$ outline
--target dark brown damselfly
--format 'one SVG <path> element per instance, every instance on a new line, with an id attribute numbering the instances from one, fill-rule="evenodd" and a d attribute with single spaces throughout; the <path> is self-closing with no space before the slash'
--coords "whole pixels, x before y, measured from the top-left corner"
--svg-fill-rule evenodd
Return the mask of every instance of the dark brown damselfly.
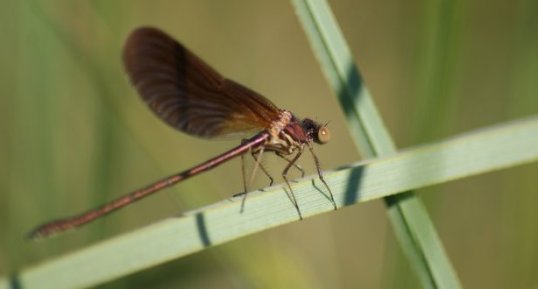
<path id="1" fill-rule="evenodd" d="M 266 98 L 234 81 L 225 78 L 178 42 L 163 32 L 155 28 L 143 27 L 132 32 L 125 45 L 123 53 L 124 65 L 132 83 L 140 95 L 154 113 L 171 126 L 185 133 L 199 137 L 208 139 L 248 133 L 254 131 L 259 131 L 256 135 L 243 141 L 240 145 L 222 154 L 180 173 L 172 175 L 157 181 L 148 186 L 118 198 L 101 206 L 78 215 L 45 223 L 30 232 L 30 238 L 38 239 L 81 226 L 141 199 L 162 189 L 217 166 L 239 155 L 243 158 L 248 151 L 256 160 L 251 179 L 258 167 L 273 181 L 260 162 L 263 152 L 270 151 L 288 161 L 282 175 L 289 190 L 291 199 L 301 220 L 302 215 L 286 175 L 292 166 L 304 172 L 296 163 L 306 147 L 312 153 L 319 177 L 328 191 L 335 210 L 337 207 L 330 189 L 323 178 L 318 159 L 313 151 L 313 143 L 323 144 L 327 142 L 330 136 L 326 125 L 321 125 L 308 118 L 301 120 L 297 118 L 289 111 L 278 108 Z M 246 197 L 247 183 L 243 165 L 243 183 L 245 190 L 242 205 Z"/>

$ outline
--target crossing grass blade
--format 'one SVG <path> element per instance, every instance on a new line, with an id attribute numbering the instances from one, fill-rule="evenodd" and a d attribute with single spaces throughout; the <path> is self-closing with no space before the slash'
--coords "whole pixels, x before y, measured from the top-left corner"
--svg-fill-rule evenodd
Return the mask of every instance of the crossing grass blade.
<path id="1" fill-rule="evenodd" d="M 340 102 L 345 114 L 351 134 L 361 154 L 367 158 L 382 156 L 394 152 L 396 148 L 385 127 L 367 88 L 362 79 L 354 60 L 329 6 L 326 1 L 293 0 L 296 10 L 323 70 Z M 424 288 L 461 288 L 457 275 L 451 264 L 433 224 L 421 201 L 417 199 L 413 192 L 407 192 L 402 194 L 385 198 L 388 214 L 398 239 L 405 253 L 418 276 Z"/>
<path id="2" fill-rule="evenodd" d="M 295 209 L 290 203 L 281 185 L 250 193 L 248 207 L 244 212 L 240 213 L 241 197 L 221 202 L 157 222 L 149 226 L 48 261 L 0 279 L 0 289 L 14 288 L 16 283 L 19 288 L 70 288 L 91 287 L 196 252 L 271 228 L 298 220 Z M 339 207 L 386 197 L 401 191 L 419 188 L 527 163 L 538 161 L 538 116 L 472 132 L 440 142 L 421 146 L 385 157 L 355 164 L 347 168 L 332 172 L 327 172 L 326 179 L 332 189 Z M 306 218 L 334 210 L 327 196 L 321 195 L 315 175 L 298 181 L 293 185 Z M 349 181 L 361 177 L 361 184 L 359 194 L 349 190 Z M 422 224 L 420 234 L 431 234 L 431 229 Z M 436 284 L 443 289 L 447 284 Z"/>

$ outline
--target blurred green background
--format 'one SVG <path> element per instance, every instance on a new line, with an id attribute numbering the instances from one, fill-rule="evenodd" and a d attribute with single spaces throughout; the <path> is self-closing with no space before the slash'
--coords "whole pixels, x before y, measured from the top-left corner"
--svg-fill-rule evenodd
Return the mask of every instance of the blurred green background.
<path id="1" fill-rule="evenodd" d="M 325 169 L 332 169 L 361 159 L 350 139 L 338 104 L 321 73 L 289 1 L 71 1 L 63 0 L 33 1 L 2 0 L 0 12 L 0 34 L 2 38 L 0 64 L 0 275 L 10 274 L 25 267 L 171 216 L 230 196 L 241 191 L 240 161 L 233 161 L 77 231 L 38 243 L 26 241 L 23 236 L 34 226 L 49 219 L 77 213 L 146 184 L 162 176 L 180 171 L 236 145 L 238 141 L 209 141 L 192 138 L 169 128 L 146 108 L 127 81 L 120 59 L 122 44 L 130 31 L 142 25 L 156 25 L 171 34 L 225 75 L 246 85 L 300 116 L 329 122 L 334 141 L 316 150 Z M 443 139 L 462 132 L 538 113 L 538 2 L 534 0 L 409 1 L 337 0 L 330 2 L 388 128 L 400 148 Z M 250 236 L 105 284 L 101 288 L 213 288 L 418 288 L 418 281 L 405 260 L 386 217 L 382 201 L 375 201 L 326 214 Z M 419 190 L 465 288 L 537 288 L 538 284 L 538 183 L 537 163 Z M 265 162 L 277 177 L 283 164 L 272 157 Z M 302 158 L 302 166 L 313 172 L 310 158 Z M 263 187 L 267 182 L 260 174 L 256 186 Z"/>

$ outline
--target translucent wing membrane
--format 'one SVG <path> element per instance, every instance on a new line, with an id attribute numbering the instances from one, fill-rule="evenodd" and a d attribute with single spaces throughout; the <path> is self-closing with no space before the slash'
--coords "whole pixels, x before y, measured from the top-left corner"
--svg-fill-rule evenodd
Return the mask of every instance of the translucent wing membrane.
<path id="1" fill-rule="evenodd" d="M 123 57 L 126 70 L 133 84 L 143 99 L 155 113 L 167 123 L 177 129 L 189 134 L 205 138 L 224 137 L 240 133 L 268 128 L 272 121 L 278 119 L 280 110 L 270 101 L 257 93 L 231 80 L 225 78 L 178 42 L 158 29 L 145 27 L 135 30 L 128 39 L 124 48 Z"/>

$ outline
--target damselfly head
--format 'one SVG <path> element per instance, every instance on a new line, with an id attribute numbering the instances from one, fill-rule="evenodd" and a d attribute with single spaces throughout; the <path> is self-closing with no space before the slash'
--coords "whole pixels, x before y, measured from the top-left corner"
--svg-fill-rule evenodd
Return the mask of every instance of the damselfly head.
<path id="1" fill-rule="evenodd" d="M 318 144 L 326 144 L 330 139 L 330 132 L 326 124 L 320 124 L 308 118 L 305 118 L 302 122 L 303 129 L 305 130 L 307 134 L 312 140 Z"/>

